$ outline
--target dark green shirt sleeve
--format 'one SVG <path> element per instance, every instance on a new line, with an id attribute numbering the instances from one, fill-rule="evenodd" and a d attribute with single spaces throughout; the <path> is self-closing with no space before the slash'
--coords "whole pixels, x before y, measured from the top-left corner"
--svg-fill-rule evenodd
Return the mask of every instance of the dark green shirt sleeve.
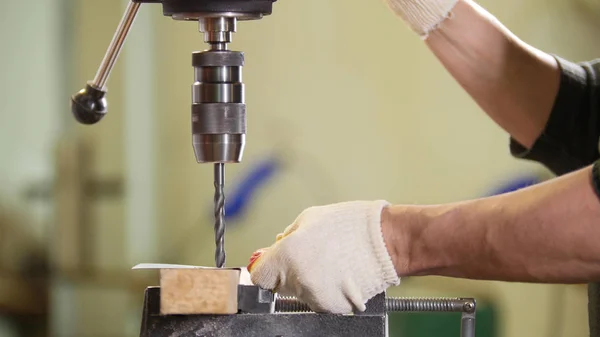
<path id="1" fill-rule="evenodd" d="M 599 149 L 600 131 L 600 59 L 591 62 L 575 63 L 557 57 L 561 72 L 560 88 L 547 124 L 541 135 L 530 149 L 526 149 L 514 139 L 510 138 L 510 149 L 513 156 L 524 159 L 532 160 L 543 164 L 557 175 L 561 175 L 590 165 L 600 157 Z"/>

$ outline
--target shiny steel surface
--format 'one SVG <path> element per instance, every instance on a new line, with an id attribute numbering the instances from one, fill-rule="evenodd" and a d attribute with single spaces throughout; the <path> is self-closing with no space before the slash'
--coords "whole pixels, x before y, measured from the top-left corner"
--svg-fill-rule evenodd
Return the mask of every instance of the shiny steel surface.
<path id="1" fill-rule="evenodd" d="M 223 163 L 218 163 L 214 165 L 214 185 L 215 189 L 214 204 L 215 226 L 214 224 L 216 249 L 215 252 L 215 260 L 217 268 L 222 268 L 225 266 L 226 256 L 224 246 L 225 225 L 224 214 L 225 199 L 224 190 L 224 182 L 225 178 L 224 165 Z"/>
<path id="2" fill-rule="evenodd" d="M 226 12 L 219 12 L 211 13 L 200 12 L 196 13 L 177 13 L 172 15 L 173 20 L 188 21 L 197 21 L 203 18 L 217 18 L 221 17 L 230 18 L 235 18 L 239 20 L 255 20 L 260 19 L 264 16 L 259 13 L 248 13 Z"/>
<path id="3" fill-rule="evenodd" d="M 204 41 L 211 44 L 219 43 L 218 44 L 228 43 L 232 42 L 232 37 L 237 28 L 237 19 L 234 17 L 210 17 L 199 19 L 199 30 L 204 33 Z M 217 50 L 224 50 L 221 44 Z"/>
<path id="4" fill-rule="evenodd" d="M 196 54 L 192 57 L 195 70 L 195 81 L 192 87 L 192 122 L 193 144 L 196 158 L 199 163 L 236 163 L 241 161 L 245 145 L 246 121 L 245 96 L 245 88 L 242 82 L 242 74 L 243 54 L 231 51 L 218 51 L 210 50 Z M 216 23 L 213 27 L 232 27 L 225 23 Z"/>
<path id="5" fill-rule="evenodd" d="M 195 68 L 195 78 L 200 79 L 204 82 L 242 82 L 242 73 L 240 67 L 204 67 L 200 68 Z"/>
<path id="6" fill-rule="evenodd" d="M 218 162 L 227 163 L 238 163 L 242 161 L 245 144 L 245 134 L 193 134 L 193 147 L 195 152 L 196 158 L 199 163 L 214 163 Z"/>
<path id="7" fill-rule="evenodd" d="M 110 44 L 102 62 L 92 83 L 92 85 L 98 89 L 103 90 L 121 51 L 124 43 L 137 14 L 141 3 L 130 2 Z"/>
<path id="8" fill-rule="evenodd" d="M 194 104 L 209 103 L 237 103 L 244 102 L 244 85 L 241 83 L 194 83 L 193 87 L 192 98 Z"/>
<path id="9" fill-rule="evenodd" d="M 214 212 L 215 222 L 214 227 L 216 248 L 215 253 L 215 260 L 217 268 L 223 268 L 226 260 L 224 243 L 225 227 L 224 212 L 225 202 L 224 187 L 225 163 L 240 162 L 242 158 L 245 145 L 246 122 L 245 93 L 242 78 L 243 53 L 227 51 L 227 44 L 231 42 L 233 34 L 237 27 L 237 19 L 244 16 L 236 13 L 225 15 L 196 16 L 199 22 L 199 30 L 204 33 L 204 41 L 210 45 L 209 51 L 194 54 L 192 60 L 194 68 L 195 81 L 192 87 L 192 141 L 196 158 L 199 163 L 214 163 Z M 189 19 L 193 15 L 185 14 L 174 18 Z"/>
<path id="10" fill-rule="evenodd" d="M 221 42 L 223 43 L 211 43 L 210 46 L 210 50 L 218 51 L 222 51 L 227 50 L 227 43 L 225 42 Z"/>
<path id="11" fill-rule="evenodd" d="M 236 32 L 237 28 L 237 19 L 234 17 L 210 17 L 208 18 L 204 18 L 199 20 L 199 30 L 202 32 Z"/>

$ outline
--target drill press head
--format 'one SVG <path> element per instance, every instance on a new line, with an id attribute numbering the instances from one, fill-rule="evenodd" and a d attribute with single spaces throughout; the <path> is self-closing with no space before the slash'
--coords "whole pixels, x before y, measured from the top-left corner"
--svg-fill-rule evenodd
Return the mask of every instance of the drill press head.
<path id="1" fill-rule="evenodd" d="M 238 20 L 255 20 L 271 13 L 274 0 L 162 0 L 163 13 L 177 20 L 198 21 L 206 43 L 211 47 L 207 50 L 193 53 L 192 63 L 195 81 L 192 87 L 192 143 L 197 162 L 202 163 L 241 163 L 245 146 L 246 132 L 246 118 L 245 89 L 242 80 L 242 68 L 244 64 L 244 53 L 227 50 L 227 46 L 232 40 L 233 33 L 236 32 Z"/>
<path id="2" fill-rule="evenodd" d="M 244 64 L 244 55 L 240 52 L 231 51 L 227 49 L 237 25 L 238 20 L 250 20 L 259 19 L 271 13 L 274 0 L 133 0 L 129 4 L 95 77 L 86 88 L 72 97 L 72 112 L 78 121 L 85 124 L 93 124 L 99 122 L 106 114 L 105 85 L 114 66 L 132 24 L 142 3 L 162 3 L 164 15 L 169 16 L 176 20 L 198 21 L 206 43 L 210 46 L 207 50 L 193 53 L 192 63 L 195 74 L 195 81 L 192 87 L 192 135 L 194 152 L 198 163 L 214 163 L 215 209 L 215 237 L 216 247 L 215 260 L 218 268 L 225 266 L 224 235 L 225 231 L 224 214 L 225 199 L 224 194 L 225 171 L 224 164 L 241 162 L 245 145 L 246 131 L 246 111 L 244 85 L 242 81 L 242 68 Z"/>
<path id="3" fill-rule="evenodd" d="M 199 22 L 206 43 L 211 47 L 207 51 L 193 53 L 192 63 L 196 74 L 192 92 L 192 128 L 194 152 L 198 163 L 236 163 L 242 160 L 245 145 L 246 125 L 246 110 L 242 77 L 242 68 L 244 64 L 244 54 L 227 49 L 239 20 L 255 20 L 271 14 L 274 0 L 132 0 L 127 9 L 108 49 L 94 80 L 89 82 L 85 89 L 72 96 L 72 113 L 81 124 L 94 124 L 100 121 L 107 113 L 106 91 L 105 86 L 141 4 L 146 3 L 157 3 L 162 5 L 164 15 L 177 20 Z"/>

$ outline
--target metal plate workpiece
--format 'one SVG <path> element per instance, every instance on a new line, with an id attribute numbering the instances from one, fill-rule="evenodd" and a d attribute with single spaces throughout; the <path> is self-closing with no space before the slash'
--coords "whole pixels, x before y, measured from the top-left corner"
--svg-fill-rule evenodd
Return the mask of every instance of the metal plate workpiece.
<path id="1" fill-rule="evenodd" d="M 146 289 L 142 327 L 140 337 L 292 337 L 383 337 L 387 335 L 386 320 L 386 315 L 379 314 L 349 316 L 307 313 L 273 313 L 221 315 L 160 316 L 159 312 L 160 294 L 160 287 Z"/>

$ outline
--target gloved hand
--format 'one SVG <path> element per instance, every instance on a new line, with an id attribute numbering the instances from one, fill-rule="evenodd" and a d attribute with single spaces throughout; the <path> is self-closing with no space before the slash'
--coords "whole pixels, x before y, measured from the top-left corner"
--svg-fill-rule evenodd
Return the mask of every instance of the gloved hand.
<path id="1" fill-rule="evenodd" d="M 301 213 L 294 222 L 283 233 L 278 235 L 275 244 L 269 248 L 254 254 L 248 267 L 253 283 L 265 289 L 273 290 L 284 296 L 294 296 L 311 307 L 316 312 L 343 314 L 366 310 L 366 302 L 389 287 L 400 283 L 382 234 L 381 223 L 381 212 L 388 203 L 384 201 L 357 201 L 310 208 Z"/>
<path id="2" fill-rule="evenodd" d="M 421 36 L 422 38 L 426 38 L 429 33 L 439 27 L 444 20 L 449 17 L 451 11 L 459 0 L 386 0 L 389 7 L 409 25 L 411 29 Z"/>

